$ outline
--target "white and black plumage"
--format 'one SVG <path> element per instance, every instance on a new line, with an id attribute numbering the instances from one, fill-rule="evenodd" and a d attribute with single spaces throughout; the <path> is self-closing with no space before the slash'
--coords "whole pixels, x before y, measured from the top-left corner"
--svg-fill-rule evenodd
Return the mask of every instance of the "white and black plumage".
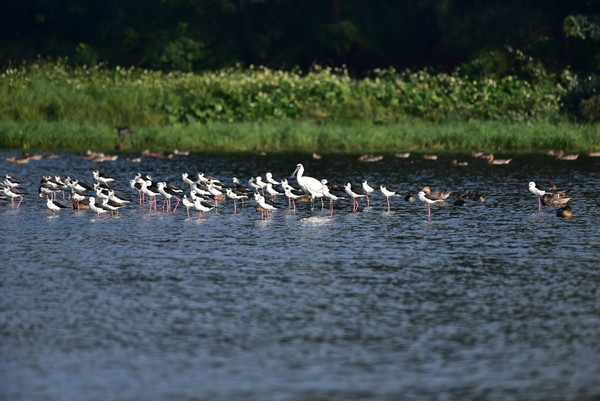
<path id="1" fill-rule="evenodd" d="M 273 200 L 279 195 L 284 195 L 273 188 L 273 184 L 269 182 L 265 187 L 267 193 L 270 195 Z"/>
<path id="2" fill-rule="evenodd" d="M 365 192 L 366 197 L 367 201 L 367 207 L 371 206 L 370 205 L 370 200 L 369 195 L 376 190 L 368 184 L 367 180 L 363 180 L 362 183 L 362 187 Z"/>
<path id="3" fill-rule="evenodd" d="M 12 188 L 19 187 L 21 184 L 22 183 L 18 180 L 7 174 L 6 173 L 4 181 L 2 182 L 7 186 L 8 186 Z"/>
<path id="4" fill-rule="evenodd" d="M 141 180 L 141 190 L 144 194 L 150 198 L 149 205 L 151 211 L 153 206 L 156 212 L 157 208 L 157 196 L 161 195 L 156 184 L 154 184 L 149 180 Z"/>
<path id="5" fill-rule="evenodd" d="M 93 170 L 92 174 L 93 174 L 94 179 L 98 182 L 102 184 L 109 185 L 109 183 L 115 181 L 115 178 L 110 177 L 102 174 L 97 170 Z"/>
<path id="6" fill-rule="evenodd" d="M 108 213 L 108 210 L 105 208 L 101 206 L 103 205 L 96 204 L 96 199 L 93 197 L 89 197 L 89 208 L 100 217 L 100 215 L 104 214 L 104 215 Z"/>
<path id="7" fill-rule="evenodd" d="M 190 186 L 190 191 L 194 183 L 194 181 L 189 178 L 189 174 L 187 172 L 183 172 L 185 173 L 182 173 L 182 179 L 184 183 Z"/>
<path id="8" fill-rule="evenodd" d="M 271 172 L 267 172 L 265 175 L 266 181 L 274 185 L 279 185 L 282 183 L 279 181 L 274 180 Z"/>
<path id="9" fill-rule="evenodd" d="M 330 212 L 332 216 L 333 214 L 333 203 L 335 200 L 344 199 L 338 196 L 331 193 L 330 190 L 329 186 L 327 184 L 327 180 L 323 179 L 322 182 L 324 185 L 324 192 L 323 190 L 324 197 L 329 199 L 330 203 Z"/>
<path id="10" fill-rule="evenodd" d="M 47 208 L 53 212 L 53 215 L 56 215 L 56 212 L 60 211 L 60 210 L 68 207 L 50 198 L 48 198 L 47 201 Z"/>
<path id="11" fill-rule="evenodd" d="M 199 217 L 203 218 L 205 213 L 213 209 L 215 209 L 214 208 L 203 201 L 202 198 L 198 197 L 194 200 L 194 205 L 195 209 L 199 211 Z"/>
<path id="12" fill-rule="evenodd" d="M 529 182 L 529 191 L 533 194 L 537 196 L 538 200 L 538 211 L 541 211 L 541 197 L 547 193 L 546 191 L 541 189 L 537 187 L 534 181 L 530 181 L 532 182 Z"/>
<path id="13" fill-rule="evenodd" d="M 232 181 L 235 186 L 234 192 L 235 190 L 235 192 L 243 194 L 248 195 L 253 193 L 253 191 L 241 184 L 241 182 L 235 177 L 233 177 Z"/>
<path id="14" fill-rule="evenodd" d="M 261 211 L 261 218 L 263 219 L 270 216 L 270 214 L 272 211 L 277 209 L 273 203 L 265 199 L 265 197 L 257 193 L 254 195 L 257 206 L 257 210 Z"/>
<path id="15" fill-rule="evenodd" d="M 5 195 L 11 199 L 11 207 L 14 208 L 14 201 L 16 198 L 20 198 L 20 199 L 16 207 L 18 209 L 23 199 L 23 194 L 16 189 L 18 188 L 12 188 L 8 186 L 4 186 L 2 189 Z"/>
<path id="16" fill-rule="evenodd" d="M 358 194 L 354 192 L 351 188 L 351 184 L 347 183 L 344 188 L 346 193 L 352 198 L 353 202 L 353 212 L 355 213 L 357 212 L 359 207 L 358 198 L 366 197 L 366 195 L 364 194 Z"/>
<path id="17" fill-rule="evenodd" d="M 177 204 L 175 205 L 174 212 L 181 200 L 181 190 L 177 191 L 173 188 L 169 188 L 168 184 L 165 182 L 157 182 L 157 188 L 160 193 L 165 199 L 163 206 L 163 210 L 166 204 L 167 206 L 167 211 L 170 212 L 171 202 L 171 197 L 177 199 Z"/>
<path id="18" fill-rule="evenodd" d="M 418 196 L 421 201 L 427 204 L 428 210 L 428 220 L 431 220 L 431 215 L 430 208 L 431 204 L 443 202 L 444 199 L 439 198 L 435 198 L 428 194 L 423 191 L 419 191 Z"/>
<path id="19" fill-rule="evenodd" d="M 234 192 L 232 189 L 228 188 L 226 190 L 226 196 L 234 201 L 234 214 L 237 213 L 237 200 L 241 200 L 243 203 L 243 200 L 248 198 L 248 196 L 244 194 Z"/>
<path id="20" fill-rule="evenodd" d="M 440 191 L 432 191 L 429 186 L 424 186 L 422 190 L 427 196 L 429 199 L 440 200 L 445 200 L 449 197 L 452 192 L 453 191 L 448 190 Z"/>
<path id="21" fill-rule="evenodd" d="M 390 197 L 399 196 L 395 191 L 391 191 L 386 188 L 386 186 L 382 185 L 380 185 L 380 190 L 382 193 L 386 198 L 387 202 L 388 211 L 389 213 L 391 209 L 390 204 Z"/>
<path id="22" fill-rule="evenodd" d="M 190 216 L 189 209 L 194 207 L 194 202 L 189 199 L 188 199 L 187 195 L 184 194 L 182 199 L 182 203 L 184 207 L 185 207 L 188 215 L 189 218 Z"/>

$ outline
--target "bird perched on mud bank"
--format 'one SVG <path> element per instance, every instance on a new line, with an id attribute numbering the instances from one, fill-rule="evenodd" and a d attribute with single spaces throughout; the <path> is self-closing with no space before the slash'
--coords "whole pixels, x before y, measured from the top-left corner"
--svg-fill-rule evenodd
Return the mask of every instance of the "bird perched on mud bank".
<path id="1" fill-rule="evenodd" d="M 129 134 L 135 132 L 128 126 L 114 126 L 116 127 L 119 138 L 119 142 L 117 146 L 116 145 L 116 150 L 123 150 L 125 149 L 124 140 L 126 134 Z"/>

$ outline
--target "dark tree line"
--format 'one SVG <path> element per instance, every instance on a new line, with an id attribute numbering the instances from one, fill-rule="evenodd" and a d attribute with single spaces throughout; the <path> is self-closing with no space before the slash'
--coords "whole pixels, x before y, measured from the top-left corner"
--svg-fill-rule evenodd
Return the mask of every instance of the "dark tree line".
<path id="1" fill-rule="evenodd" d="M 313 65 L 346 66 L 351 72 L 360 73 L 378 68 L 453 70 L 458 67 L 469 74 L 498 75 L 510 72 L 511 51 L 517 49 L 551 69 L 570 68 L 579 73 L 595 73 L 600 67 L 600 0 L 594 0 L 301 0 L 4 0 L 0 5 L 0 61 L 4 64 L 33 60 L 37 57 L 66 57 L 76 63 L 89 65 L 104 62 L 115 65 L 167 70 L 200 71 L 237 65 L 264 65 L 275 69 L 309 68 Z"/>

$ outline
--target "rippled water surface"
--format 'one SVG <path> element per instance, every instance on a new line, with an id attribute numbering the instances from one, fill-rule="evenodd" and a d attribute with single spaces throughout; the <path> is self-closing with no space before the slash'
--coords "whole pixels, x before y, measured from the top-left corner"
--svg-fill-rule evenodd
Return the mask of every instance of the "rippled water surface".
<path id="1" fill-rule="evenodd" d="M 559 161 L 544 155 L 515 155 L 508 166 L 490 166 L 464 155 L 443 155 L 436 162 L 413 157 L 413 164 L 389 156 L 376 163 L 360 163 L 350 156 L 312 160 L 304 155 L 246 156 L 198 154 L 170 159 L 144 158 L 141 163 L 114 162 L 94 163 L 67 154 L 22 165 L 9 164 L 2 153 L 1 172 L 19 178 L 28 192 L 20 208 L 13 210 L 7 200 L 0 200 L 2 262 L 0 266 L 0 400 L 66 401 L 105 400 L 595 400 L 600 398 L 600 214 L 599 207 L 600 158 L 581 157 L 575 161 Z M 340 184 L 351 182 L 357 190 L 364 178 L 377 187 L 380 183 L 403 194 L 429 184 L 433 189 L 479 189 L 488 201 L 459 208 L 448 204 L 433 207 L 430 223 L 425 206 L 395 198 L 388 214 L 384 197 L 378 193 L 354 215 L 349 199 L 337 202 L 333 217 L 317 208 L 313 214 L 304 203 L 295 216 L 284 204 L 266 221 L 250 206 L 234 215 L 229 202 L 200 219 L 178 208 L 177 213 L 149 212 L 147 207 L 129 206 L 118 217 L 98 218 L 91 212 L 66 209 L 54 217 L 36 191 L 42 174 L 69 176 L 91 184 L 94 168 L 116 177 L 115 189 L 137 200 L 127 181 L 138 171 L 182 186 L 181 173 L 202 171 L 228 182 L 235 176 L 243 180 L 271 171 L 277 179 L 289 176 L 299 161 L 305 164 L 306 174 Z M 537 200 L 526 188 L 530 181 L 573 189 L 573 220 L 557 218 L 553 206 L 537 211 Z M 454 167 L 449 160 L 458 157 L 471 162 L 467 167 Z"/>

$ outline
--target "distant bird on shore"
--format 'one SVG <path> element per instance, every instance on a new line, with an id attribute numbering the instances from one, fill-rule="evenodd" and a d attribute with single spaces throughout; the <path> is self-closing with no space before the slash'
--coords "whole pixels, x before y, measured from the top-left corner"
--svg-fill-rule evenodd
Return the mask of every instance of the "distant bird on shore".
<path id="1" fill-rule="evenodd" d="M 129 134 L 135 132 L 128 126 L 114 126 L 116 127 L 119 138 L 119 142 L 116 148 L 118 150 L 124 150 L 125 146 L 124 143 L 124 139 L 126 134 Z"/>

